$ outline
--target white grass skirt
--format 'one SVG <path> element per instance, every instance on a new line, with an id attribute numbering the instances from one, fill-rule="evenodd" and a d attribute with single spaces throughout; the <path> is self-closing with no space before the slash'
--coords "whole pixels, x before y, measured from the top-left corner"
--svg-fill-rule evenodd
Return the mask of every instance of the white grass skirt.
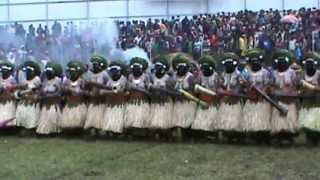
<path id="1" fill-rule="evenodd" d="M 103 124 L 102 128 L 103 130 L 112 132 L 117 133 L 122 133 L 124 128 L 125 120 L 124 122 L 125 105 L 117 105 L 113 106 L 106 106 L 105 112 L 104 113 Z"/>
<path id="2" fill-rule="evenodd" d="M 36 131 L 39 134 L 48 134 L 61 132 L 60 131 L 58 124 L 59 121 L 61 117 L 61 112 L 59 108 L 54 105 L 49 106 L 51 107 L 44 107 L 41 109 L 39 123 L 38 127 Z"/>
<path id="3" fill-rule="evenodd" d="M 125 116 L 124 114 L 125 120 L 125 128 L 146 128 L 150 127 L 150 107 L 149 103 L 142 102 L 140 103 L 136 102 L 138 103 L 128 103 L 126 107 Z"/>
<path id="4" fill-rule="evenodd" d="M 232 104 L 222 103 L 220 107 L 218 112 L 219 116 L 218 120 L 217 127 L 218 130 L 233 131 L 243 131 L 242 127 L 241 126 L 241 122 L 243 118 L 242 115 L 243 115 L 242 111 L 242 107 L 240 103 Z"/>
<path id="5" fill-rule="evenodd" d="M 309 108 L 302 108 L 299 112 L 299 121 L 301 125 L 301 127 L 306 128 L 311 130 L 320 132 L 320 107 L 313 107 Z"/>
<path id="6" fill-rule="evenodd" d="M 243 109 L 243 116 L 242 125 L 241 125 L 244 131 L 250 132 L 263 131 L 270 131 L 271 129 L 271 105 L 265 101 L 261 101 L 257 102 L 247 101 Z"/>
<path id="7" fill-rule="evenodd" d="M 7 101 L 3 103 L 0 103 L 0 124 L 4 123 L 10 119 L 14 118 L 16 115 L 16 105 L 14 101 Z M 16 124 L 16 119 L 13 120 L 6 124 L 8 126 L 15 126 Z"/>
<path id="8" fill-rule="evenodd" d="M 18 126 L 23 127 L 27 129 L 32 129 L 37 127 L 38 125 L 40 114 L 40 109 L 39 104 L 31 104 L 19 103 L 17 107 L 16 114 L 17 127 Z"/>
<path id="9" fill-rule="evenodd" d="M 195 119 L 191 127 L 191 128 L 195 130 L 212 131 L 216 129 L 218 121 L 217 122 L 218 116 L 218 111 L 217 106 L 209 106 L 209 109 L 205 110 L 200 108 L 197 110 Z"/>
<path id="10" fill-rule="evenodd" d="M 187 128 L 191 127 L 192 123 L 194 122 L 195 116 L 196 106 L 193 102 L 187 101 L 179 102 L 179 101 L 174 104 L 172 119 L 173 117 L 173 123 L 175 127 Z"/>
<path id="11" fill-rule="evenodd" d="M 279 104 L 284 106 L 288 108 L 288 112 L 287 116 L 283 116 L 276 108 L 272 108 L 272 118 L 271 122 L 272 128 L 272 133 L 277 133 L 282 131 L 295 133 L 296 132 L 299 130 L 300 126 L 298 119 L 298 116 L 297 107 L 295 103 L 289 103 L 279 102 Z"/>
<path id="12" fill-rule="evenodd" d="M 104 116 L 105 108 L 106 106 L 103 104 L 90 104 L 88 108 L 88 110 L 84 127 L 86 129 L 91 128 L 102 129 L 102 124 Z"/>
<path id="13" fill-rule="evenodd" d="M 62 128 L 82 128 L 84 125 L 86 119 L 87 111 L 87 106 L 84 104 L 78 104 L 80 105 L 72 106 L 68 106 L 68 105 L 63 109 L 62 113 L 62 117 L 60 122 L 59 125 Z"/>
<path id="14" fill-rule="evenodd" d="M 169 129 L 173 127 L 174 127 L 174 125 L 172 121 L 173 109 L 173 103 L 171 102 L 167 102 L 165 103 L 152 103 L 150 107 L 151 111 L 150 116 L 151 114 L 151 123 L 150 128 L 155 129 Z"/>

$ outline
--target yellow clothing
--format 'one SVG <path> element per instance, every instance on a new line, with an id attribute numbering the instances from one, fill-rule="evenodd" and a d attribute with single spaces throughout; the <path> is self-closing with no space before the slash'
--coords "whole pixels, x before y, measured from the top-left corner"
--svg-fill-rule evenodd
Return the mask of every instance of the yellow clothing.
<path id="1" fill-rule="evenodd" d="M 247 46 L 248 48 L 247 43 L 247 39 L 242 37 L 240 37 L 239 40 L 239 47 L 241 51 L 241 56 L 245 56 L 247 51 Z"/>

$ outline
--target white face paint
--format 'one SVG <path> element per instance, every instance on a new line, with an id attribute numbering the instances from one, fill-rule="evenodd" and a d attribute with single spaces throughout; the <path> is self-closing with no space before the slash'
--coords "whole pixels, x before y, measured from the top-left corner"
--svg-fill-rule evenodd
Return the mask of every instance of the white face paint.
<path id="1" fill-rule="evenodd" d="M 9 70 L 9 71 L 13 69 L 12 67 L 8 66 L 2 66 L 2 69 Z"/>
<path id="2" fill-rule="evenodd" d="M 71 71 L 76 71 L 76 69 L 72 67 L 67 70 Z"/>
<path id="3" fill-rule="evenodd" d="M 27 66 L 25 70 L 27 70 L 27 69 L 32 71 L 36 70 L 32 67 L 30 66 Z"/>
<path id="4" fill-rule="evenodd" d="M 120 69 L 121 71 L 121 67 L 119 66 L 111 66 L 106 69 L 109 71 L 113 69 L 115 69 L 119 71 Z"/>
<path id="5" fill-rule="evenodd" d="M 52 67 L 48 67 L 44 69 L 47 71 L 53 71 L 53 68 Z"/>
<path id="6" fill-rule="evenodd" d="M 285 57 L 285 61 L 288 62 L 289 62 L 289 58 L 287 57 Z"/>
<path id="7" fill-rule="evenodd" d="M 140 68 L 144 68 L 142 67 L 144 66 L 138 63 L 135 63 L 130 66 L 132 68 L 135 66 L 139 66 Z"/>

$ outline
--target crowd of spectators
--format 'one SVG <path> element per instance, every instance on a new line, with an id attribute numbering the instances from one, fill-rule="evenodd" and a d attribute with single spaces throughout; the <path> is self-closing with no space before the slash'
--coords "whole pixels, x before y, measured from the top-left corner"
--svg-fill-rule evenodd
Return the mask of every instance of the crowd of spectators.
<path id="1" fill-rule="evenodd" d="M 305 52 L 310 51 L 320 51 L 320 10 L 313 8 L 302 8 L 298 10 L 288 10 L 280 11 L 272 9 L 255 12 L 246 10 L 233 13 L 201 14 L 190 17 L 175 16 L 168 19 L 149 19 L 146 21 L 139 20 L 125 21 L 116 21 L 119 36 L 115 46 L 124 50 L 138 46 L 146 51 L 151 58 L 159 54 L 178 52 L 183 52 L 192 54 L 196 60 L 204 53 L 210 53 L 218 56 L 227 51 L 236 51 L 239 55 L 244 56 L 247 50 L 253 48 L 257 47 L 265 50 L 269 56 L 275 48 L 286 48 L 293 52 L 297 61 L 301 60 Z M 65 26 L 55 21 L 51 27 L 40 24 L 36 27 L 31 23 L 26 30 L 23 25 L 18 23 L 0 26 L 0 58 L 9 60 L 19 64 L 26 59 L 33 59 L 41 61 L 48 61 L 53 60 L 61 63 L 65 63 L 69 60 L 77 59 L 86 62 L 91 54 L 98 52 L 101 48 L 96 42 L 99 37 L 92 35 L 92 27 L 82 28 L 76 25 L 72 22 L 67 22 Z M 289 15 L 295 17 L 294 21 L 284 22 L 282 18 Z"/>
<path id="2" fill-rule="evenodd" d="M 242 11 L 234 13 L 201 14 L 190 18 L 177 16 L 170 19 L 164 19 L 152 21 L 150 18 L 148 21 L 119 22 L 121 38 L 119 40 L 119 46 L 124 49 L 132 47 L 137 45 L 143 48 L 149 53 L 153 54 L 176 52 L 183 52 L 193 54 L 196 59 L 204 53 L 219 54 L 226 51 L 234 51 L 243 56 L 249 48 L 260 48 L 265 50 L 267 54 L 271 54 L 275 48 L 286 48 L 293 52 L 298 62 L 303 57 L 303 53 L 309 51 L 320 51 L 320 42 L 319 38 L 320 22 L 320 11 L 314 8 L 305 9 L 305 7 L 298 10 L 291 10 L 281 11 L 270 9 L 257 12 L 247 11 Z M 281 21 L 284 16 L 294 17 L 293 21 Z"/>

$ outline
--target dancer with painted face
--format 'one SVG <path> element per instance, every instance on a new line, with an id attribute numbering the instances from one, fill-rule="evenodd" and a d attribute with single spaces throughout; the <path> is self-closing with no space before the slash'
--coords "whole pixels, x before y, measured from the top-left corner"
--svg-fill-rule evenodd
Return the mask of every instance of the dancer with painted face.
<path id="1" fill-rule="evenodd" d="M 294 136 L 298 134 L 299 127 L 297 106 L 297 102 L 294 97 L 298 92 L 298 87 L 300 83 L 300 79 L 295 70 L 291 68 L 292 60 L 293 56 L 289 51 L 285 50 L 277 50 L 274 55 L 273 59 L 275 64 L 275 68 L 273 72 L 273 82 L 272 84 L 273 88 L 271 92 L 277 99 L 282 106 L 287 107 L 289 111 L 287 115 L 282 114 L 279 110 L 273 107 L 272 110 L 272 116 L 271 120 L 272 134 L 280 143 L 285 140 L 290 143 L 294 143 Z"/>
<path id="2" fill-rule="evenodd" d="M 61 118 L 61 95 L 62 76 L 63 70 L 61 65 L 55 63 L 49 62 L 45 67 L 43 76 L 40 100 L 41 105 L 41 109 L 39 121 L 39 124 L 36 131 L 39 134 L 44 134 L 46 135 L 54 133 L 59 133 L 60 131 L 58 123 Z"/>
<path id="3" fill-rule="evenodd" d="M 38 101 L 39 94 L 41 86 L 41 81 L 40 76 L 41 72 L 40 67 L 38 63 L 33 61 L 26 61 L 22 66 L 24 74 L 23 79 L 19 79 L 19 85 L 27 87 L 26 88 L 26 89 L 20 91 L 20 90 L 16 91 L 16 98 L 19 100 L 16 112 L 16 116 L 17 126 L 22 127 L 26 129 L 32 130 L 38 126 L 40 111 L 40 105 Z"/>
<path id="4" fill-rule="evenodd" d="M 304 71 L 302 77 L 302 83 L 303 89 L 300 94 L 301 99 L 302 97 L 301 107 L 299 113 L 299 121 L 306 135 L 307 140 L 309 144 L 315 145 L 319 143 L 320 137 L 320 108 L 319 101 L 320 79 L 320 70 L 319 72 L 318 67 L 320 60 L 319 54 L 313 53 L 307 53 L 302 62 L 303 68 L 304 66 Z"/>
<path id="5" fill-rule="evenodd" d="M 86 119 L 87 113 L 87 108 L 84 97 L 90 95 L 85 89 L 85 83 L 83 76 L 86 70 L 85 67 L 81 62 L 77 61 L 72 61 L 67 64 L 67 77 L 64 77 L 63 82 L 63 90 L 64 96 L 66 103 L 65 107 L 63 108 L 61 121 L 59 124 L 62 129 L 74 129 L 83 128 Z"/>
<path id="6" fill-rule="evenodd" d="M 15 119 L 16 113 L 16 104 L 14 96 L 14 90 L 17 84 L 15 79 L 13 75 L 14 71 L 14 67 L 15 68 L 13 64 L 7 61 L 0 61 L 0 70 L 1 74 L 0 83 L 1 92 L 0 97 L 0 128 L 8 127 L 17 125 L 16 124 L 16 117 Z"/>
<path id="7" fill-rule="evenodd" d="M 123 133 L 124 129 L 125 121 L 124 117 L 125 109 L 125 104 L 127 101 L 127 95 L 125 91 L 127 84 L 126 71 L 127 73 L 127 66 L 120 61 L 112 61 L 107 69 L 108 77 L 107 88 L 111 90 L 111 93 L 102 91 L 102 94 L 105 94 L 106 102 L 107 103 L 103 120 L 103 127 L 102 125 L 103 130 L 109 132 L 118 134 Z"/>
<path id="8" fill-rule="evenodd" d="M 243 121 L 242 126 L 244 131 L 249 134 L 250 137 L 255 141 L 259 143 L 264 142 L 268 143 L 270 139 L 271 123 L 271 107 L 270 103 L 266 102 L 253 88 L 249 87 L 248 86 L 247 91 L 248 96 L 252 98 L 246 101 L 245 105 L 243 109 Z M 270 86 L 271 80 L 271 74 L 268 70 L 263 67 L 264 58 L 264 54 L 262 50 L 258 49 L 253 49 L 248 51 L 247 55 L 247 59 L 249 64 L 248 75 L 247 79 L 251 85 L 255 86 L 264 92 L 266 92 Z"/>
<path id="9" fill-rule="evenodd" d="M 221 99 L 221 103 L 218 114 L 219 114 L 217 129 L 222 130 L 222 134 L 227 138 L 229 142 L 238 141 L 242 141 L 244 137 L 243 130 L 241 126 L 243 115 L 242 110 L 243 104 L 242 100 L 244 100 L 239 96 L 225 96 Z M 238 63 L 239 57 L 234 53 L 225 53 L 221 62 L 224 67 L 224 71 L 223 71 L 219 85 L 219 93 L 221 92 L 224 94 L 240 94 L 243 92 L 243 88 L 241 84 L 241 76 L 236 70 Z"/>
<path id="10" fill-rule="evenodd" d="M 187 100 L 182 96 L 175 99 L 173 113 L 172 117 L 174 125 L 177 128 L 175 132 L 177 133 L 174 136 L 179 139 L 177 140 L 182 140 L 183 137 L 185 133 L 185 129 L 190 128 L 194 120 L 195 116 L 196 104 L 188 100 Z M 190 61 L 192 60 L 188 57 L 182 54 L 179 54 L 172 58 L 172 64 L 174 71 L 173 79 L 175 83 L 175 89 L 178 91 L 182 90 L 188 92 L 192 92 L 194 88 L 195 80 L 194 81 L 194 76 L 190 71 L 191 66 Z"/>
<path id="11" fill-rule="evenodd" d="M 147 90 L 149 85 L 150 81 L 149 75 L 147 73 L 148 63 L 146 59 L 135 57 L 130 62 L 130 73 L 128 79 L 128 84 L 127 89 L 130 93 L 129 97 L 129 101 L 126 107 L 125 118 L 125 127 L 132 129 L 142 129 L 150 127 L 150 106 L 149 101 L 147 97 L 149 95 Z"/>
<path id="12" fill-rule="evenodd" d="M 84 127 L 87 131 L 87 129 L 91 129 L 91 135 L 96 135 L 98 130 L 102 128 L 102 124 L 105 111 L 105 99 L 101 92 L 102 91 L 100 87 L 98 86 L 105 86 L 108 80 L 108 75 L 106 71 L 105 71 L 107 67 L 107 60 L 103 57 L 99 55 L 95 55 L 91 57 L 90 62 L 90 69 L 87 73 L 86 83 L 89 89 L 91 94 L 89 98 L 89 102 L 88 111 L 86 118 L 86 122 Z"/>
<path id="13" fill-rule="evenodd" d="M 170 67 L 169 58 L 166 56 L 159 56 L 154 59 L 154 70 L 151 76 L 151 80 L 150 91 L 152 92 L 151 105 L 151 123 L 150 128 L 156 131 L 156 135 L 165 135 L 165 131 L 170 129 L 174 127 L 174 125 L 172 122 L 172 118 L 173 104 L 171 96 L 174 96 L 173 92 L 174 93 L 172 85 L 172 79 L 168 73 Z"/>
<path id="14" fill-rule="evenodd" d="M 200 74 L 200 83 L 195 86 L 195 91 L 199 94 L 199 98 L 209 104 L 209 109 L 205 110 L 201 108 L 197 107 L 196 117 L 193 123 L 191 128 L 199 132 L 200 136 L 212 134 L 212 132 L 216 132 L 213 135 L 217 136 L 216 130 L 217 126 L 217 121 L 218 111 L 217 107 L 219 102 L 216 91 L 217 92 L 219 80 L 219 76 L 215 69 L 215 60 L 210 56 L 202 56 L 199 61 L 201 73 Z"/>

